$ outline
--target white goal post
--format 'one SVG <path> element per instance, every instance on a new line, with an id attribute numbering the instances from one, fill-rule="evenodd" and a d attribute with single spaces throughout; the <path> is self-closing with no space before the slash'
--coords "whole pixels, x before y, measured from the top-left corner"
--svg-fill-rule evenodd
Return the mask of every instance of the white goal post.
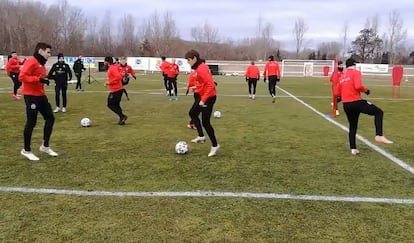
<path id="1" fill-rule="evenodd" d="M 335 60 L 302 60 L 290 59 L 286 59 L 282 60 L 281 69 L 281 76 L 284 77 L 324 77 L 327 71 L 328 75 L 333 72 Z"/>

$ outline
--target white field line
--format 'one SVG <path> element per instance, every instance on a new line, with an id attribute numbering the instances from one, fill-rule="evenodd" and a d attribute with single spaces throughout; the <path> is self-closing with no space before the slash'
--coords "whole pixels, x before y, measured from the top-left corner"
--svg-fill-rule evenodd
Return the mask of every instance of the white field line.
<path id="1" fill-rule="evenodd" d="M 205 191 L 183 192 L 130 192 L 108 191 L 96 191 L 74 190 L 54 189 L 38 188 L 16 187 L 0 187 L 0 192 L 25 193 L 50 194 L 83 196 L 96 196 L 119 197 L 212 197 L 235 198 L 245 198 L 282 199 L 289 200 L 312 201 L 348 202 L 357 203 L 373 203 L 396 204 L 414 205 L 414 199 L 379 198 L 371 197 L 357 197 L 335 196 L 305 195 L 282 194 L 272 193 L 262 193 L 240 192 L 221 192 Z"/>
<path id="2" fill-rule="evenodd" d="M 414 168 L 409 165 L 400 159 L 399 159 L 371 142 L 365 138 L 357 134 L 357 139 L 361 141 L 374 150 L 390 160 L 404 169 L 410 173 L 414 175 Z M 279 87 L 276 87 L 285 93 L 289 96 L 305 106 L 311 110 L 325 119 L 330 122 L 347 132 L 349 131 L 347 127 L 337 122 L 331 118 L 325 115 L 300 99 L 287 91 Z"/>

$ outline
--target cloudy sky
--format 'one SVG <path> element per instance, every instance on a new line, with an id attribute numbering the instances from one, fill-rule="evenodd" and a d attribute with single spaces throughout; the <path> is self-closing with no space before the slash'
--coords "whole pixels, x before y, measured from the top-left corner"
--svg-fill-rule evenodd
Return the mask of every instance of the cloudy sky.
<path id="1" fill-rule="evenodd" d="M 389 23 L 388 18 L 391 11 L 395 9 L 399 12 L 404 22 L 404 27 L 407 31 L 408 37 L 407 45 L 414 47 L 414 0 L 113 0 L 109 1 L 103 0 L 68 0 L 71 6 L 81 7 L 86 16 L 96 15 L 100 17 L 109 9 L 114 19 L 120 18 L 127 13 L 133 14 L 138 20 L 147 18 L 156 11 L 161 15 L 167 11 L 171 13 L 179 30 L 181 38 L 191 40 L 190 31 L 192 27 L 201 26 L 206 22 L 218 31 L 219 36 L 224 39 L 230 38 L 236 40 L 246 37 L 254 37 L 257 26 L 259 16 L 266 22 L 272 23 L 274 38 L 282 42 L 282 47 L 288 48 L 293 46 L 294 38 L 292 32 L 295 20 L 300 17 L 304 19 L 309 28 L 305 36 L 308 46 L 311 47 L 322 41 L 340 41 L 343 31 L 344 24 L 348 21 L 348 33 L 352 40 L 357 36 L 359 31 L 363 28 L 367 18 L 372 19 L 374 15 L 379 15 L 379 33 L 388 32 Z M 37 0 L 48 5 L 56 3 L 56 0 Z"/>

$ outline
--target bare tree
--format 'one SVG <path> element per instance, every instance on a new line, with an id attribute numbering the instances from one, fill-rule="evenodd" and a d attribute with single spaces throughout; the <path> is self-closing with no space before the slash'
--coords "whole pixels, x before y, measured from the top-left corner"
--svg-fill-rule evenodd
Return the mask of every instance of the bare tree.
<path id="1" fill-rule="evenodd" d="M 119 34 L 120 42 L 118 48 L 122 49 L 123 55 L 133 55 L 138 52 L 138 40 L 136 32 L 135 21 L 134 16 L 133 18 L 132 14 L 126 14 L 128 15 L 124 15 L 120 22 L 118 26 L 120 26 L 119 30 Z"/>
<path id="2" fill-rule="evenodd" d="M 345 57 L 348 50 L 347 46 L 348 42 L 347 44 L 348 38 L 348 32 L 349 28 L 348 23 L 349 22 L 345 21 L 342 29 L 343 33 L 342 40 L 342 57 Z"/>
<path id="3" fill-rule="evenodd" d="M 364 27 L 364 29 L 372 29 L 374 34 L 377 34 L 379 31 L 379 24 L 380 20 L 379 19 L 379 15 L 377 14 L 375 14 L 371 19 L 367 18 Z"/>
<path id="4" fill-rule="evenodd" d="M 175 43 L 179 36 L 178 30 L 176 26 L 175 22 L 170 12 L 164 12 L 164 18 L 161 20 L 157 12 L 155 11 L 146 22 L 144 29 L 144 39 L 148 41 L 151 48 L 154 53 L 159 56 L 165 55 L 166 56 L 170 56 L 176 47 Z"/>
<path id="5" fill-rule="evenodd" d="M 112 20 L 111 15 L 111 11 L 107 10 L 105 14 L 102 21 L 99 33 L 99 40 L 100 48 L 102 49 L 102 53 L 105 55 L 113 55 L 114 46 L 111 28 Z"/>
<path id="6" fill-rule="evenodd" d="M 200 46 L 202 46 L 206 48 L 204 51 L 204 57 L 207 58 L 212 58 L 215 54 L 211 52 L 214 50 L 213 46 L 219 42 L 218 33 L 218 29 L 212 27 L 206 20 L 203 26 L 201 27 L 192 27 L 190 31 L 192 37 L 194 41 L 199 42 Z"/>
<path id="7" fill-rule="evenodd" d="M 389 34 L 388 44 L 388 48 L 390 55 L 390 63 L 393 63 L 396 52 L 396 47 L 405 39 L 407 35 L 407 30 L 405 29 L 404 31 L 403 26 L 404 24 L 399 11 L 397 10 L 392 10 L 389 15 L 389 29 L 388 36 Z"/>
<path id="8" fill-rule="evenodd" d="M 301 50 L 303 47 L 305 33 L 307 32 L 308 28 L 308 26 L 303 18 L 299 18 L 295 20 L 295 23 L 293 31 L 295 39 L 296 45 L 296 58 L 299 58 L 299 54 Z"/>

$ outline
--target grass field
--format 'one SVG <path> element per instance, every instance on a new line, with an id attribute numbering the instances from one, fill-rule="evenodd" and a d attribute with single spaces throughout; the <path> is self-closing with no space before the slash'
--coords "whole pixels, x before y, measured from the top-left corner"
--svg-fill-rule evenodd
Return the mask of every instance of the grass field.
<path id="1" fill-rule="evenodd" d="M 196 136 L 196 132 L 187 128 L 188 110 L 193 100 L 192 96 L 181 96 L 179 101 L 168 101 L 164 94 L 160 75 L 142 75 L 128 87 L 131 99 L 121 104 L 129 118 L 125 126 L 116 125 L 117 117 L 106 108 L 107 89 L 103 87 L 105 76 L 101 73 L 95 73 L 98 82 L 84 85 L 85 92 L 74 92 L 74 85 L 70 84 L 68 98 L 68 113 L 55 113 L 56 121 L 50 147 L 60 154 L 56 159 L 37 152 L 42 138 L 43 120 L 40 115 L 32 139 L 32 148 L 41 160 L 34 164 L 20 156 L 19 152 L 22 147 L 25 118 L 24 101 L 14 101 L 10 95 L 11 80 L 0 75 L 0 208 L 0 242 L 304 242 L 414 242 L 414 175 L 368 145 L 358 140 L 359 156 L 352 156 L 349 151 L 347 133 L 322 115 L 330 113 L 330 87 L 326 79 L 310 78 L 284 78 L 280 84 L 281 88 L 322 113 L 317 113 L 279 89 L 276 103 L 272 105 L 265 83 L 259 81 L 256 101 L 247 98 L 247 88 L 243 77 L 214 77 L 218 83 L 218 98 L 214 109 L 222 112 L 222 118 L 212 120 L 221 149 L 216 157 L 207 157 L 211 144 L 189 144 L 190 150 L 187 155 L 175 155 L 174 145 L 181 140 L 188 142 Z M 414 164 L 414 85 L 410 82 L 402 84 L 400 100 L 390 100 L 391 88 L 388 78 L 367 78 L 363 82 L 372 90 L 368 99 L 385 111 L 384 132 L 395 143 L 391 145 L 377 145 L 380 150 L 397 158 L 412 168 Z M 358 133 L 373 143 L 374 134 L 373 117 L 361 115 Z M 403 203 L 360 202 L 365 198 L 388 199 L 408 199 Z M 27 191 L 41 188 L 46 189 L 67 190 L 77 195 L 33 192 Z M 196 192 L 233 192 L 237 196 L 197 196 Z M 83 116 L 92 119 L 92 127 L 82 129 L 78 123 Z M 263 193 L 250 195 L 277 195 L 276 198 L 256 197 L 242 197 L 240 193 Z M 301 195 L 316 196 L 316 200 L 293 198 L 282 199 L 283 195 L 297 196 Z M 47 88 L 50 103 L 54 106 L 53 85 Z M 179 78 L 180 94 L 184 93 L 185 74 Z M 334 121 L 348 126 L 341 107 L 341 115 Z M 153 196 L 137 196 L 139 192 L 164 192 Z M 336 197 L 335 201 L 323 201 L 323 196 Z M 27 192 L 16 192 L 17 187 Z M 129 197 L 121 192 L 131 192 Z M 341 197 L 352 198 L 348 202 Z M 174 196 L 173 192 L 183 193 Z"/>

